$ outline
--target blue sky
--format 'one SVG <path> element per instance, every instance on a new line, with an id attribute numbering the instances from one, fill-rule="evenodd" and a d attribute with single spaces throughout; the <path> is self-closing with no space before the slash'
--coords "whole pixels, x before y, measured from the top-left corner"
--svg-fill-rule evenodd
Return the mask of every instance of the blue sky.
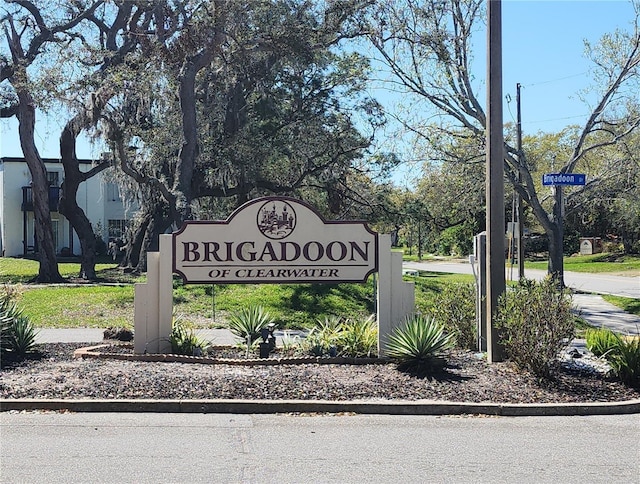
<path id="1" fill-rule="evenodd" d="M 521 84 L 522 127 L 525 134 L 532 134 L 539 131 L 557 131 L 569 124 L 580 124 L 588 114 L 588 109 L 576 96 L 578 90 L 587 86 L 590 81 L 588 75 L 590 64 L 583 56 L 583 38 L 595 43 L 604 34 L 619 28 L 628 29 L 634 13 L 631 3 L 625 0 L 598 0 L 592 1 L 578 0 L 556 1 L 502 0 L 503 74 L 503 94 L 511 96 L 512 102 L 505 103 L 504 122 L 515 121 L 516 111 L 515 98 L 517 82 Z M 43 157 L 59 157 L 58 140 L 62 122 L 56 119 L 41 119 L 36 128 L 36 141 Z M 0 156 L 22 156 L 16 135 L 15 122 L 1 121 Z M 83 142 L 77 150 L 80 157 L 99 156 L 99 149 Z M 484 52 L 478 52 L 475 57 L 484 64 Z M 485 78 L 485 72 L 477 72 L 477 77 Z"/>
<path id="2" fill-rule="evenodd" d="M 631 3 L 623 0 L 586 1 L 582 0 L 564 1 L 542 1 L 506 0 L 502 2 L 503 70 L 503 94 L 512 96 L 511 113 L 506 107 L 503 114 L 504 122 L 515 121 L 516 112 L 515 105 L 516 82 L 521 84 L 522 127 L 524 132 L 530 134 L 540 131 L 557 131 L 569 124 L 581 124 L 589 114 L 588 109 L 576 96 L 577 91 L 590 83 L 588 71 L 592 64 L 584 58 L 584 38 L 595 44 L 606 32 L 613 32 L 617 27 L 628 31 L 635 12 Z"/>

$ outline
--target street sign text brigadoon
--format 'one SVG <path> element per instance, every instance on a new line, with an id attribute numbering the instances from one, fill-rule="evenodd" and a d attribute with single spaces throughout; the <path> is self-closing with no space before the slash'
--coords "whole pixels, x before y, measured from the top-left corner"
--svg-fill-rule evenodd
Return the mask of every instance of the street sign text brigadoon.
<path id="1" fill-rule="evenodd" d="M 543 174 L 543 185 L 547 186 L 552 185 L 585 185 L 586 181 L 586 174 L 562 173 L 558 173 L 556 174 Z"/>

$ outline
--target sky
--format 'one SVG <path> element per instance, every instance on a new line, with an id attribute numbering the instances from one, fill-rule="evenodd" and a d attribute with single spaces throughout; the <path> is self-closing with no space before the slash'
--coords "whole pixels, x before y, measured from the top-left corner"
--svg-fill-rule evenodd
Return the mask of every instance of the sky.
<path id="1" fill-rule="evenodd" d="M 577 92 L 589 84 L 588 71 L 592 65 L 584 56 L 584 38 L 595 44 L 606 33 L 613 32 L 617 27 L 629 31 L 634 14 L 633 6 L 627 0 L 571 1 L 543 1 L 507 0 L 502 2 L 503 74 L 503 94 L 511 94 L 512 102 L 505 106 L 502 120 L 516 122 L 515 96 L 517 83 L 522 84 L 521 97 L 522 130 L 531 134 L 541 131 L 557 131 L 570 124 L 580 124 L 586 120 L 589 110 L 576 96 Z"/>
<path id="2" fill-rule="evenodd" d="M 588 71 L 591 65 L 583 56 L 584 38 L 594 43 L 605 33 L 612 32 L 617 28 L 629 29 L 634 13 L 632 4 L 626 0 L 568 0 L 564 1 L 546 0 L 502 0 L 503 91 L 505 102 L 503 115 L 504 123 L 516 121 L 516 83 L 522 84 L 521 95 L 522 128 L 524 134 L 533 134 L 540 131 L 558 131 L 570 124 L 579 124 L 585 120 L 589 110 L 577 97 L 578 91 L 589 85 Z M 59 157 L 58 138 L 64 120 L 55 117 L 50 119 L 42 118 L 36 127 L 36 141 L 42 157 Z M 0 156 L 22 156 L 18 140 L 15 120 L 1 120 L 0 125 Z M 100 147 L 84 142 L 78 145 L 78 156 L 84 158 L 99 157 Z M 485 78 L 483 67 L 475 76 Z M 482 62 L 484 53 L 480 52 L 475 54 Z"/>

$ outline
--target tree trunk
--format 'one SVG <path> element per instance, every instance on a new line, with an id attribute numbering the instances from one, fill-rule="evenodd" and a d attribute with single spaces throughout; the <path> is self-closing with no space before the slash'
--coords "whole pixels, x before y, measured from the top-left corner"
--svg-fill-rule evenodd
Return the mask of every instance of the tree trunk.
<path id="1" fill-rule="evenodd" d="M 132 236 L 127 241 L 124 257 L 120 265 L 126 269 L 135 270 L 139 263 L 145 234 L 151 219 L 151 215 L 147 213 L 143 215 L 143 216 L 139 224 L 131 230 Z"/>
<path id="2" fill-rule="evenodd" d="M 166 217 L 167 211 L 167 207 L 166 202 L 161 202 L 151 206 L 144 207 L 145 212 L 139 225 L 133 231 L 133 235 L 127 245 L 123 265 L 131 269 L 136 272 L 141 273 L 146 271 L 147 258 L 146 255 L 148 251 L 155 251 L 159 250 L 159 235 L 165 232 L 171 225 L 172 221 Z"/>
<path id="3" fill-rule="evenodd" d="M 68 124 L 61 134 L 60 143 L 60 150 L 65 173 L 65 179 L 62 185 L 62 193 L 60 201 L 60 211 L 69 221 L 78 236 L 81 247 L 80 266 L 79 277 L 88 280 L 96 280 L 95 266 L 96 262 L 96 237 L 91 224 L 85 213 L 77 203 L 77 194 L 80 184 L 85 180 L 85 176 L 79 169 L 79 164 L 75 152 L 75 145 L 76 137 Z"/>
<path id="4" fill-rule="evenodd" d="M 555 199 L 553 209 L 553 221 L 547 231 L 549 239 L 549 248 L 548 271 L 552 278 L 560 288 L 564 287 L 563 251 L 563 238 L 564 234 L 563 225 L 562 202 L 562 186 L 558 184 L 555 188 Z"/>
<path id="5" fill-rule="evenodd" d="M 18 91 L 19 105 L 17 117 L 19 122 L 19 134 L 22 151 L 32 177 L 32 192 L 34 208 L 34 217 L 35 221 L 34 228 L 38 248 L 39 270 L 34 282 L 45 283 L 65 282 L 58 270 L 54 240 L 51 221 L 49 202 L 49 185 L 44 164 L 35 145 L 34 138 L 35 116 L 35 102 L 29 93 L 25 91 Z"/>

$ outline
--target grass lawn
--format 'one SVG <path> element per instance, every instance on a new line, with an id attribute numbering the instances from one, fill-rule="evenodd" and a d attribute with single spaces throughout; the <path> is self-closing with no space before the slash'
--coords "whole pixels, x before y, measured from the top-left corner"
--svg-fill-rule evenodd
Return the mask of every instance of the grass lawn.
<path id="1" fill-rule="evenodd" d="M 23 286 L 18 301 L 24 312 L 37 327 L 59 328 L 92 327 L 104 328 L 111 326 L 133 326 L 133 285 L 125 286 L 67 286 L 33 287 Z"/>
<path id="2" fill-rule="evenodd" d="M 615 273 L 632 276 L 640 275 L 640 256 L 634 255 L 628 255 L 605 253 L 600 254 L 588 255 L 577 255 L 564 258 L 564 270 L 567 271 L 593 273 Z M 543 270 L 547 269 L 547 261 L 540 261 L 538 262 L 525 262 L 525 268 L 539 269 Z"/>
<path id="3" fill-rule="evenodd" d="M 609 295 L 602 295 L 603 299 L 608 302 L 622 309 L 627 312 L 635 315 L 640 316 L 640 299 L 629 298 L 617 296 Z"/>
<path id="4" fill-rule="evenodd" d="M 25 283 L 36 277 L 38 273 L 39 264 L 36 260 L 17 258 L 6 258 L 0 257 L 0 283 Z M 95 265 L 95 270 L 100 282 L 126 282 L 124 283 L 138 282 L 145 278 L 133 280 L 131 276 L 123 275 L 116 264 L 105 259 Z M 58 262 L 58 269 L 63 278 L 73 278 L 78 276 L 80 268 L 79 262 Z"/>
<path id="5" fill-rule="evenodd" d="M 183 285 L 179 279 L 174 279 L 174 312 L 185 320 L 202 326 L 224 327 L 227 314 L 242 307 L 260 305 L 266 308 L 282 328 L 295 328 L 308 327 L 324 315 L 333 314 L 364 318 L 375 311 L 375 293 L 372 279 L 363 284 L 294 284 L 272 285 L 268 284 L 228 285 Z M 144 282 L 145 277 L 135 277 L 125 274 L 112 263 L 102 263 L 96 266 L 100 282 L 111 285 L 76 284 L 47 286 L 23 284 L 37 275 L 38 262 L 24 259 L 0 258 L 0 283 L 10 284 L 19 294 L 19 302 L 25 314 L 39 327 L 57 327 L 62 328 L 85 327 L 133 326 L 133 282 Z M 414 281 L 416 290 L 416 310 L 427 314 L 436 295 L 449 283 L 470 283 L 474 280 L 472 275 L 427 272 L 421 271 L 417 277 L 406 276 L 405 280 Z M 617 298 L 606 296 L 607 300 L 634 314 L 640 314 L 640 301 L 636 299 Z M 66 277 L 73 277 L 79 272 L 79 263 L 60 263 L 60 272 Z M 591 268 L 601 262 L 591 261 Z"/>

